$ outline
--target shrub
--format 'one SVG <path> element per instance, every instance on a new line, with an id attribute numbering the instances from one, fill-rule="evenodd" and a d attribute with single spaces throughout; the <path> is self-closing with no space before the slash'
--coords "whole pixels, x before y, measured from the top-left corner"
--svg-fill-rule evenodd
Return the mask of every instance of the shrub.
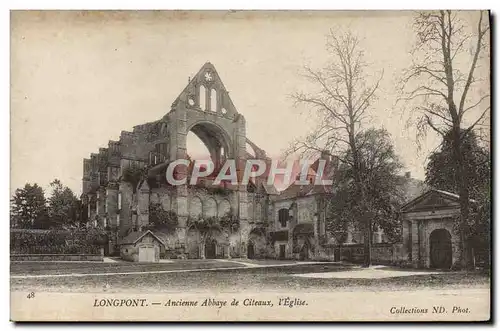
<path id="1" fill-rule="evenodd" d="M 56 230 L 48 231 L 38 231 L 24 230 L 22 231 L 12 231 L 10 241 L 11 253 L 16 254 L 98 254 L 102 245 L 106 242 L 104 234 L 94 230 L 70 230 L 60 231 Z"/>

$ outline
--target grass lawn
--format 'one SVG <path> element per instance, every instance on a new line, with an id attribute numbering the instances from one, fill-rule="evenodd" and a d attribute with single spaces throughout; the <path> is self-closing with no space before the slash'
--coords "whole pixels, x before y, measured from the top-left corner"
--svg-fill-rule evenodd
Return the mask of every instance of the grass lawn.
<path id="1" fill-rule="evenodd" d="M 214 260 L 176 260 L 171 263 L 135 263 L 123 261 L 107 263 L 105 262 L 40 262 L 11 262 L 11 275 L 42 275 L 61 274 L 84 273 L 105 273 L 128 272 L 154 271 L 173 270 L 207 269 L 212 268 L 228 268 L 241 267 L 242 265 L 238 263 Z"/>
<path id="2" fill-rule="evenodd" d="M 263 260 L 245 259 L 235 259 L 236 263 L 238 261 L 240 261 L 257 265 L 263 265 L 261 266 L 272 265 L 291 264 L 295 264 L 299 263 L 299 261 L 291 260 Z"/>
<path id="3" fill-rule="evenodd" d="M 210 292 L 281 291 L 317 292 L 328 291 L 389 291 L 430 289 L 477 288 L 490 288 L 490 280 L 488 276 L 480 273 L 450 272 L 433 275 L 417 275 L 378 279 L 329 278 L 325 279 L 296 277 L 292 274 L 344 271 L 350 270 L 353 266 L 334 264 L 299 264 L 290 266 L 276 266 L 264 268 L 253 268 L 245 269 L 151 274 L 86 276 L 82 277 L 56 277 L 19 279 L 11 277 L 11 291 L 36 291 L 113 293 L 114 292 L 146 293 L 167 292 Z M 171 270 L 211 268 L 224 268 L 241 267 L 239 263 L 213 260 L 184 260 L 161 264 L 91 263 L 11 263 L 11 275 L 89 273 Z M 292 261 L 280 261 L 288 263 Z"/>

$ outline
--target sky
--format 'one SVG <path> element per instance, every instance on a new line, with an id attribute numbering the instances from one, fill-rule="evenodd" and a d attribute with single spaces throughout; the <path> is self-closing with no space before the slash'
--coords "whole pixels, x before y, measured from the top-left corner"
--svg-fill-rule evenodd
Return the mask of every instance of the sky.
<path id="1" fill-rule="evenodd" d="M 279 157 L 293 140 L 309 133 L 317 121 L 306 109 L 294 107 L 291 94 L 297 91 L 308 91 L 311 87 L 301 75 L 304 64 L 319 69 L 327 63 L 329 55 L 325 48 L 326 36 L 331 28 L 334 32 L 348 29 L 360 37 L 369 67 L 366 72 L 371 75 L 384 71 L 377 100 L 370 109 L 370 126 L 386 128 L 391 134 L 395 148 L 405 167 L 415 178 L 424 179 L 426 158 L 439 144 L 439 138 L 430 133 L 418 149 L 414 128 L 406 128 L 408 113 L 401 104 L 395 104 L 398 97 L 396 86 L 402 72 L 411 62 L 410 50 L 413 45 L 412 12 L 258 12 L 33 12 L 26 11 L 11 13 L 11 192 L 27 183 L 37 183 L 47 189 L 50 182 L 56 177 L 80 196 L 83 160 L 100 147 L 107 147 L 108 140 L 118 140 L 121 130 L 132 130 L 133 126 L 162 118 L 170 109 L 170 105 L 205 61 L 214 64 L 238 111 L 247 119 L 247 137 L 273 157 Z M 190 137 L 187 151 L 201 148 L 199 142 Z M 479 75 L 489 76 L 486 59 Z M 474 24 L 475 13 L 468 16 Z M 484 85 L 489 89 L 489 79 Z"/>

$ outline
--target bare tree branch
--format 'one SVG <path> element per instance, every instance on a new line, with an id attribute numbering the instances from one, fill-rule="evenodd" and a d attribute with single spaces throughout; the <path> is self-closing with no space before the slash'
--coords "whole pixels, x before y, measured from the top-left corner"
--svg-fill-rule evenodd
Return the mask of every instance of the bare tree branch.
<path id="1" fill-rule="evenodd" d="M 460 116 L 462 114 L 465 102 L 466 97 L 473 79 L 474 72 L 477 65 L 477 61 L 481 50 L 481 45 L 482 39 L 485 34 L 488 30 L 488 28 L 482 30 L 482 22 L 483 14 L 484 13 L 480 12 L 480 16 L 478 24 L 477 39 L 475 54 L 470 67 L 468 76 L 460 102 L 459 111 Z"/>
<path id="2" fill-rule="evenodd" d="M 457 179 L 456 189 L 459 196 L 460 212 L 460 219 L 459 224 L 462 262 L 462 266 L 466 265 L 467 256 L 465 231 L 469 218 L 469 181 L 464 163 L 463 148 L 463 137 L 476 127 L 480 125 L 490 110 L 490 106 L 486 107 L 478 118 L 471 125 L 466 126 L 464 118 L 465 113 L 480 106 L 489 95 L 481 96 L 478 101 L 471 103 L 467 108 L 466 103 L 469 93 L 473 93 L 473 85 L 479 81 L 475 76 L 475 72 L 478 67 L 478 60 L 482 51 L 486 47 L 485 36 L 490 27 L 483 24 L 483 12 L 480 12 L 476 31 L 474 36 L 468 34 L 461 13 L 449 10 L 436 12 L 420 12 L 415 19 L 414 23 L 417 39 L 413 53 L 414 57 L 418 62 L 405 71 L 401 83 L 402 95 L 400 99 L 409 102 L 421 101 L 417 107 L 413 107 L 419 114 L 417 125 L 417 143 L 425 134 L 427 126 L 444 138 L 450 139 L 453 152 L 453 162 Z M 463 62 L 467 55 L 464 48 L 465 43 L 475 37 L 475 48 L 472 59 L 468 65 L 467 73 L 462 72 Z M 438 90 L 436 86 L 443 86 L 447 91 Z M 418 87 L 413 87 L 416 82 Z"/>

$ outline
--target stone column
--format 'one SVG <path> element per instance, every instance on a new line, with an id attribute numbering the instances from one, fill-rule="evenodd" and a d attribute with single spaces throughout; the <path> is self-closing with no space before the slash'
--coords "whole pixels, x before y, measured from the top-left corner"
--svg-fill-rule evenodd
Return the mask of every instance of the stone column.
<path id="1" fill-rule="evenodd" d="M 116 217 L 118 210 L 118 184 L 115 182 L 109 182 L 106 189 L 106 205 L 107 213 L 109 218 L 108 223 L 111 226 L 116 226 Z"/>
<path id="2" fill-rule="evenodd" d="M 108 223 L 112 230 L 110 237 L 110 254 L 113 254 L 115 251 L 117 235 L 118 228 L 117 227 L 118 200 L 118 184 L 115 182 L 109 182 L 106 191 L 106 203 L 107 207 Z"/>
<path id="3" fill-rule="evenodd" d="M 137 199 L 138 205 L 138 224 L 140 228 L 149 225 L 149 209 L 150 189 L 146 181 L 144 181 L 138 191 L 138 195 Z"/>
<path id="4" fill-rule="evenodd" d="M 240 224 L 240 254 L 242 258 L 247 258 L 247 246 L 250 227 L 248 213 L 248 204 L 247 187 L 244 185 L 238 185 L 237 197 L 238 205 L 238 216 Z M 246 153 L 246 122 L 243 116 L 240 114 L 237 120 L 235 130 L 235 139 L 233 149 L 233 157 L 236 159 L 237 175 L 238 180 L 241 181 L 244 172 L 246 161 L 245 163 Z"/>
<path id="5" fill-rule="evenodd" d="M 316 205 L 316 211 L 313 215 L 313 220 L 314 224 L 313 228 L 314 232 L 314 246 L 312 254 L 313 254 L 312 259 L 315 259 L 319 254 L 319 229 L 321 213 L 320 210 L 322 209 L 322 205 L 319 201 Z"/>
<path id="6" fill-rule="evenodd" d="M 411 223 L 412 243 L 411 247 L 412 251 L 412 264 L 415 268 L 420 266 L 420 262 L 419 249 L 420 249 L 419 244 L 419 238 L 420 236 L 418 222 L 419 224 L 419 220 L 412 220 Z"/>
<path id="7" fill-rule="evenodd" d="M 119 236 L 122 237 L 124 236 L 128 229 L 133 228 L 137 223 L 137 216 L 133 214 L 133 209 L 137 207 L 134 204 L 134 198 L 133 189 L 131 184 L 127 182 L 121 181 L 119 184 L 119 190 L 122 198 L 120 214 L 120 221 Z"/>
<path id="8" fill-rule="evenodd" d="M 205 107 L 207 107 L 203 110 L 209 111 L 211 110 L 210 106 L 211 102 L 211 88 L 209 86 L 205 86 Z"/>
<path id="9" fill-rule="evenodd" d="M 288 226 L 290 227 L 286 228 L 288 229 L 288 237 L 287 248 L 285 252 L 285 258 L 292 259 L 294 258 L 294 254 L 293 249 L 294 249 L 293 244 L 293 227 Z"/>
<path id="10" fill-rule="evenodd" d="M 428 225 L 428 221 L 422 220 L 420 224 L 420 239 L 421 245 L 420 249 L 421 259 L 421 266 L 428 268 L 430 267 L 430 251 L 429 234 L 427 233 Z"/>
<path id="11" fill-rule="evenodd" d="M 179 105 L 175 110 L 176 111 L 169 114 L 169 151 L 170 149 L 169 158 L 170 161 L 187 158 L 186 142 L 187 132 L 187 116 L 186 109 Z M 184 251 L 187 244 L 186 229 L 188 217 L 188 205 L 187 182 L 186 184 L 176 186 L 176 192 L 175 202 L 172 203 L 172 209 L 176 211 L 178 219 L 178 225 L 177 234 L 179 242 L 184 246 Z M 187 167 L 183 165 L 178 165 L 175 169 L 175 176 L 177 180 L 187 179 Z"/>
<path id="12" fill-rule="evenodd" d="M 105 210 L 106 200 L 106 191 L 104 187 L 100 186 L 97 190 L 97 199 L 96 203 L 97 205 L 97 214 L 99 218 L 99 224 L 100 226 L 104 226 L 104 219 L 106 216 Z"/>

